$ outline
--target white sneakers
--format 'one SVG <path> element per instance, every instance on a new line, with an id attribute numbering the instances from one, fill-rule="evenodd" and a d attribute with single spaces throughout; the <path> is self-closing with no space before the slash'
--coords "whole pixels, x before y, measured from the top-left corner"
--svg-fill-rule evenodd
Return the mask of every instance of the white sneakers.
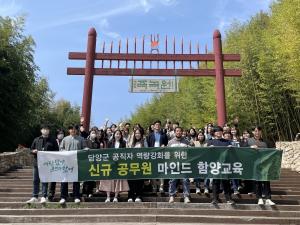
<path id="1" fill-rule="evenodd" d="M 142 202 L 142 200 L 141 199 L 137 197 L 135 200 L 135 202 Z M 133 202 L 133 200 L 134 199 L 130 198 L 129 197 L 128 202 Z"/>
<path id="2" fill-rule="evenodd" d="M 27 204 L 36 203 L 38 202 L 38 198 L 34 197 L 33 196 L 30 200 L 26 201 Z"/>
<path id="3" fill-rule="evenodd" d="M 30 200 L 26 201 L 27 204 L 36 203 L 38 202 L 38 198 L 34 197 L 33 196 Z M 48 198 L 44 197 L 43 196 L 40 200 L 41 205 L 42 204 L 46 204 L 44 203 L 48 202 Z"/>
<path id="4" fill-rule="evenodd" d="M 262 198 L 259 198 L 258 203 L 258 205 L 264 205 L 264 202 Z"/>
<path id="5" fill-rule="evenodd" d="M 162 185 L 160 185 L 159 191 L 160 193 L 164 193 L 164 186 Z"/>
<path id="6" fill-rule="evenodd" d="M 77 204 L 78 204 L 82 201 L 78 198 L 77 198 L 73 201 Z"/>
<path id="7" fill-rule="evenodd" d="M 189 198 L 190 197 L 184 197 L 184 203 L 186 204 L 191 202 Z"/>
<path id="8" fill-rule="evenodd" d="M 234 193 L 234 195 L 239 195 L 241 193 L 237 190 L 235 190 Z"/>
<path id="9" fill-rule="evenodd" d="M 61 201 L 60 199 L 59 204 L 64 205 L 66 202 L 67 201 L 63 198 L 61 198 Z"/>
<path id="10" fill-rule="evenodd" d="M 174 203 L 174 197 L 172 196 L 170 196 L 169 203 Z"/>
<path id="11" fill-rule="evenodd" d="M 209 194 L 209 190 L 210 189 L 206 188 L 205 187 L 204 194 Z"/>
<path id="12" fill-rule="evenodd" d="M 184 203 L 186 204 L 191 202 L 189 198 L 190 197 L 184 197 Z M 174 196 L 170 196 L 169 201 L 169 203 L 174 203 L 175 201 L 175 200 Z"/>
<path id="13" fill-rule="evenodd" d="M 266 199 L 265 201 L 265 205 L 273 206 L 276 205 L 271 199 Z M 258 201 L 258 205 L 264 205 L 264 201 L 261 197 Z"/>
<path id="14" fill-rule="evenodd" d="M 142 202 L 142 200 L 141 199 L 137 197 L 135 200 L 135 202 Z"/>
<path id="15" fill-rule="evenodd" d="M 44 204 L 48 202 L 48 198 L 42 197 L 40 201 L 41 204 Z"/>
<path id="16" fill-rule="evenodd" d="M 200 188 L 196 187 L 196 194 L 201 194 L 201 192 Z"/>
<path id="17" fill-rule="evenodd" d="M 118 201 L 118 198 L 116 197 L 114 197 L 112 202 L 115 203 L 119 202 Z M 110 201 L 110 197 L 107 197 L 105 201 L 105 203 L 109 203 Z M 128 199 L 128 202 L 133 202 L 133 200 L 132 199 Z"/>
<path id="18" fill-rule="evenodd" d="M 265 204 L 271 206 L 277 205 L 270 199 L 266 199 Z"/>

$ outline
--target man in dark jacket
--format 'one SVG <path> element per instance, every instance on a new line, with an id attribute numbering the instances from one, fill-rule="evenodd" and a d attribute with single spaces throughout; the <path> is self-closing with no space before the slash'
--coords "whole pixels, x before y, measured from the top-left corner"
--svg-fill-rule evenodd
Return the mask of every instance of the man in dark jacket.
<path id="1" fill-rule="evenodd" d="M 27 204 L 38 202 L 38 197 L 40 189 L 40 182 L 37 163 L 37 152 L 40 151 L 58 151 L 59 149 L 58 145 L 55 139 L 49 136 L 50 131 L 48 126 L 46 125 L 42 125 L 41 128 L 41 136 L 35 138 L 32 144 L 31 149 L 31 155 L 32 153 L 34 157 L 33 166 L 33 191 L 32 198 L 25 203 L 29 203 Z M 42 183 L 42 197 L 40 201 L 41 203 L 45 203 L 48 201 L 47 197 L 48 193 L 48 183 Z"/>
<path id="2" fill-rule="evenodd" d="M 212 187 L 213 191 L 213 199 L 211 203 L 215 205 L 218 204 L 219 200 L 219 194 L 221 181 L 224 189 L 224 193 L 227 204 L 235 204 L 235 203 L 231 198 L 231 193 L 230 180 L 222 179 L 224 180 L 217 179 L 213 179 L 213 183 Z M 222 127 L 218 126 L 216 128 L 215 126 L 213 130 L 214 134 L 214 139 L 208 141 L 208 146 L 230 146 L 231 144 L 231 142 L 223 138 L 223 131 Z"/>
<path id="3" fill-rule="evenodd" d="M 161 120 L 160 122 L 159 120 L 154 123 L 154 132 L 150 133 L 147 139 L 148 145 L 148 147 L 164 147 L 168 145 L 168 139 L 166 134 L 162 131 L 161 126 Z"/>
<path id="4" fill-rule="evenodd" d="M 148 137 L 147 136 L 147 141 L 148 147 L 164 147 L 168 145 L 168 138 L 166 134 L 162 131 L 161 126 L 161 121 L 157 120 L 154 124 L 154 131 L 150 133 Z M 164 180 L 160 178 L 160 183 L 159 190 L 162 194 L 164 191 Z"/>

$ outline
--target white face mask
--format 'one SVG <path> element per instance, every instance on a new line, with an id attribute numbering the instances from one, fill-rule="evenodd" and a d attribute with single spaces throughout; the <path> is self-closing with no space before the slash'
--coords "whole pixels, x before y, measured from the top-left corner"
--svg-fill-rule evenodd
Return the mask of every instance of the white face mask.
<path id="1" fill-rule="evenodd" d="M 49 134 L 49 130 L 47 129 L 42 129 L 41 132 L 43 136 L 48 136 Z"/>
<path id="2" fill-rule="evenodd" d="M 64 138 L 64 134 L 58 134 L 57 137 L 57 139 L 62 140 Z"/>
<path id="3" fill-rule="evenodd" d="M 90 135 L 91 139 L 95 139 L 96 138 L 96 134 L 92 134 Z"/>

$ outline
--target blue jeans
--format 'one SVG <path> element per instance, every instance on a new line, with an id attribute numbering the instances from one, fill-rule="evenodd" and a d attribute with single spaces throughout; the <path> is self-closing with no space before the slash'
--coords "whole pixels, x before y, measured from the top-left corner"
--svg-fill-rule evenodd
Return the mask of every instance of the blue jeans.
<path id="1" fill-rule="evenodd" d="M 203 179 L 197 178 L 195 178 L 194 181 L 197 188 L 201 188 L 201 181 L 203 181 Z M 209 178 L 205 178 L 204 181 L 204 188 L 205 188 L 209 189 L 210 179 Z"/>
<path id="2" fill-rule="evenodd" d="M 39 175 L 38 168 L 39 167 L 35 166 L 33 168 L 33 191 L 32 196 L 36 198 L 38 198 L 40 190 L 40 180 Z M 42 197 L 47 197 L 48 195 L 48 183 L 42 183 Z"/>
<path id="3" fill-rule="evenodd" d="M 169 182 L 169 196 L 175 196 L 176 192 L 176 187 L 179 180 L 180 179 L 171 179 Z M 182 179 L 183 187 L 183 193 L 184 197 L 188 197 L 190 194 L 190 189 L 189 185 L 190 183 L 189 179 L 185 178 L 186 179 Z"/>
<path id="4" fill-rule="evenodd" d="M 239 184 L 239 180 L 237 179 L 231 179 L 232 187 L 232 188 L 234 191 L 238 191 Z"/>

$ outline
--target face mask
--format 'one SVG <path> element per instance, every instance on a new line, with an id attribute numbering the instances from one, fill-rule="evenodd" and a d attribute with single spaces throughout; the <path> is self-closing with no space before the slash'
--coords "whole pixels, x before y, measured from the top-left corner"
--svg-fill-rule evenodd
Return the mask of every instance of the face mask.
<path id="1" fill-rule="evenodd" d="M 96 138 L 96 134 L 92 134 L 90 135 L 91 139 L 95 139 Z"/>
<path id="2" fill-rule="evenodd" d="M 64 138 L 64 134 L 58 134 L 57 136 L 57 140 L 58 139 L 60 140 Z"/>
<path id="3" fill-rule="evenodd" d="M 41 132 L 43 136 L 48 136 L 49 134 L 49 130 L 47 129 L 42 129 Z"/>

